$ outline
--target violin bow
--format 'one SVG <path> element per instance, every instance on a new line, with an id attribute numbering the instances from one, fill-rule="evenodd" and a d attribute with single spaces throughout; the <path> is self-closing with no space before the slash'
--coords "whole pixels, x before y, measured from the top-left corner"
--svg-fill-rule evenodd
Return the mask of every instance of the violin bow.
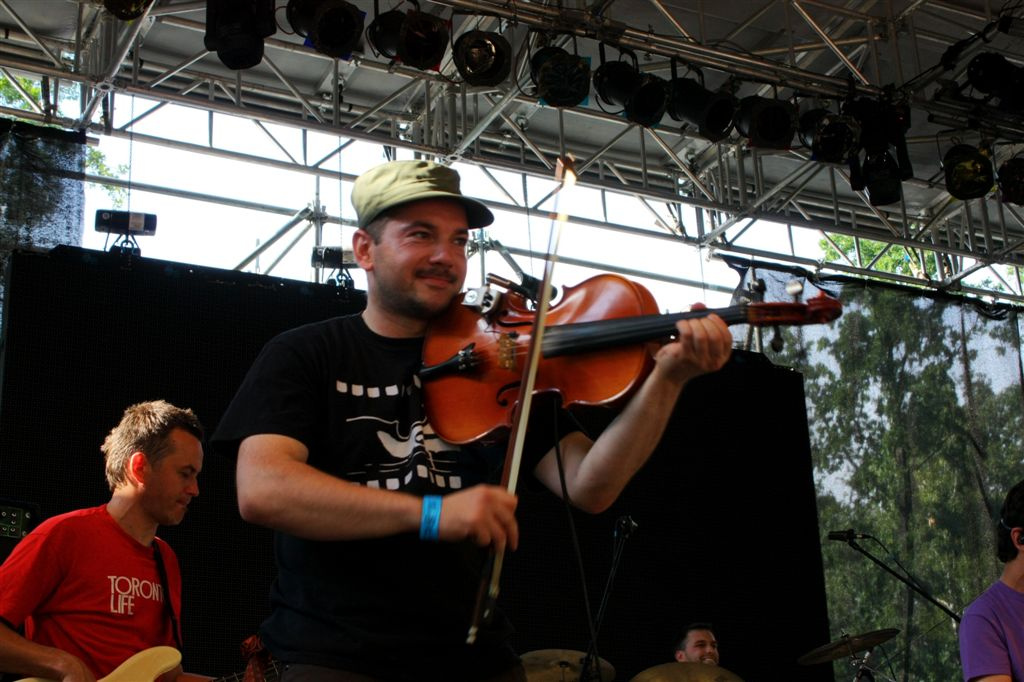
<path id="1" fill-rule="evenodd" d="M 535 315 L 535 321 L 522 374 L 518 399 L 514 408 L 512 428 L 506 452 L 501 484 L 511 493 L 516 492 L 533 392 L 540 360 L 547 313 L 550 307 L 552 275 L 556 261 L 562 226 L 568 221 L 568 215 L 558 207 L 564 206 L 564 195 L 575 186 L 577 176 L 571 157 L 561 156 L 556 163 L 556 178 L 560 183 L 556 196 L 556 214 L 550 229 L 548 252 Z M 500 553 L 492 548 L 491 553 L 483 574 L 466 642 L 472 645 L 476 640 L 480 626 L 491 619 L 499 592 L 504 553 Z"/>

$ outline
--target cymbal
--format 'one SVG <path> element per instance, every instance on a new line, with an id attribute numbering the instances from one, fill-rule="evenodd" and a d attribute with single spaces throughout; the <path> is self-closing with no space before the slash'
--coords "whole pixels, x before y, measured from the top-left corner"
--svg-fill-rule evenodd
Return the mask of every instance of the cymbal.
<path id="1" fill-rule="evenodd" d="M 696 662 L 671 662 L 648 668 L 632 678 L 631 682 L 742 682 L 741 678 L 724 668 L 712 664 Z"/>
<path id="2" fill-rule="evenodd" d="M 558 649 L 547 649 L 528 652 L 522 655 L 521 659 L 525 669 L 528 682 L 578 682 L 582 669 L 582 664 L 586 654 L 581 651 Z M 600 673 L 602 682 L 611 682 L 615 676 L 614 667 L 607 661 L 599 658 Z M 596 672 L 591 669 L 591 674 Z"/>
<path id="3" fill-rule="evenodd" d="M 870 649 L 890 639 L 901 631 L 898 629 L 891 628 L 867 632 L 857 635 L 844 635 L 838 639 L 815 649 L 798 658 L 797 662 L 801 665 L 809 665 L 827 662 L 850 656 L 858 652 Z"/>

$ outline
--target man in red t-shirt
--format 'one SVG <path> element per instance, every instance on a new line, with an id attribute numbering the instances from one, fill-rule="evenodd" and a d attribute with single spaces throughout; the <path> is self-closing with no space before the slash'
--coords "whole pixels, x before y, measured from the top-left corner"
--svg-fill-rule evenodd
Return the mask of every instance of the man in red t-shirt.
<path id="1" fill-rule="evenodd" d="M 20 676 L 36 676 L 66 682 L 90 682 L 108 675 L 134 653 L 156 646 L 180 647 L 181 574 L 176 556 L 167 543 L 156 537 L 158 526 L 180 524 L 192 498 L 198 495 L 197 477 L 203 465 L 202 426 L 194 413 L 160 400 L 130 406 L 102 444 L 111 499 L 105 505 L 74 511 L 47 519 L 20 542 L 0 568 L 0 670 Z M 180 665 L 160 678 L 162 682 L 176 679 L 181 672 Z"/>

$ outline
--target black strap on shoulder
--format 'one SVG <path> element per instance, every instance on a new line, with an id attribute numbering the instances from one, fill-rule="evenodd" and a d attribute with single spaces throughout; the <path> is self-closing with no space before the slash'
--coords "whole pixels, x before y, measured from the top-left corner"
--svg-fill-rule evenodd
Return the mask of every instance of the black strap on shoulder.
<path id="1" fill-rule="evenodd" d="M 153 541 L 155 563 L 158 571 L 163 589 L 165 610 L 167 611 L 171 624 L 176 645 L 179 650 L 182 650 L 182 645 L 178 619 L 174 609 L 172 597 L 160 546 L 155 537 Z"/>

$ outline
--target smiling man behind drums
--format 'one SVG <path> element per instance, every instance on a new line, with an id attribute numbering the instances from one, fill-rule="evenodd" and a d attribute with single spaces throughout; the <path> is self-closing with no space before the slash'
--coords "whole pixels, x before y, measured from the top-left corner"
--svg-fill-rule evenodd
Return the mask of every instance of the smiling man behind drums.
<path id="1" fill-rule="evenodd" d="M 676 661 L 681 662 L 704 663 L 717 665 L 719 661 L 718 643 L 709 623 L 691 623 L 687 628 L 676 646 L 675 655 Z"/>

